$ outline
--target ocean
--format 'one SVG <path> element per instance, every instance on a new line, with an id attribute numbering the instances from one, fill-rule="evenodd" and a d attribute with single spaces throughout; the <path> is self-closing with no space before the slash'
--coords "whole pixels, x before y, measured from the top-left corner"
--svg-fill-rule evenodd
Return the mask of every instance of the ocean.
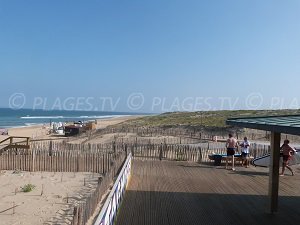
<path id="1" fill-rule="evenodd" d="M 43 110 L 39 110 L 23 109 L 17 110 L 2 108 L 0 108 L 0 128 L 22 127 L 27 126 L 32 126 L 40 124 L 45 124 L 53 122 L 63 122 L 82 121 L 86 121 L 90 120 L 111 118 L 123 116 L 138 115 L 133 113 L 113 112 L 86 111 L 65 111 L 55 110 L 51 111 Z"/>

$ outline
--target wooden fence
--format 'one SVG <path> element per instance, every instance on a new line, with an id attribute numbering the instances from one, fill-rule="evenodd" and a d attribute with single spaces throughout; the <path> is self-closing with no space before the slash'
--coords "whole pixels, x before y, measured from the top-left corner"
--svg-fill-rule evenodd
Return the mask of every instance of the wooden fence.
<path id="1" fill-rule="evenodd" d="M 109 145 L 91 145 L 87 144 L 83 145 L 61 143 L 57 142 L 42 142 L 40 143 L 35 143 L 32 145 L 30 150 L 26 149 L 17 151 L 11 150 L 4 152 L 0 157 L 0 170 L 13 170 L 30 171 L 67 172 L 88 172 L 101 173 L 103 174 L 109 171 L 112 163 L 118 153 L 126 151 L 125 145 L 118 145 L 114 143 Z"/>
<path id="2" fill-rule="evenodd" d="M 97 207 L 104 195 L 112 184 L 113 184 L 114 179 L 119 172 L 119 171 L 122 167 L 123 164 L 126 160 L 126 156 L 127 156 L 125 152 L 121 152 L 123 153 L 117 153 L 116 158 L 112 161 L 112 165 L 110 169 L 104 175 L 102 179 L 99 179 L 98 185 L 95 191 L 88 197 L 86 201 L 74 207 L 72 225 L 85 225 L 88 221 L 92 219 Z"/>
<path id="3" fill-rule="evenodd" d="M 181 161 L 204 162 L 211 162 L 208 155 L 215 154 L 226 154 L 227 151 L 223 142 L 223 146 L 218 143 L 212 143 L 214 144 L 190 145 L 169 145 L 165 144 L 157 145 L 132 146 L 129 146 L 130 149 L 134 158 L 140 158 L 158 160 L 160 159 Z M 252 144 L 250 151 L 250 156 L 254 157 L 254 158 L 262 156 L 268 154 L 270 150 L 269 146 L 264 145 Z"/>
<path id="4" fill-rule="evenodd" d="M 29 152 L 28 149 L 20 150 L 8 150 L 0 155 L 0 170 L 11 170 L 34 171 L 63 172 L 90 172 L 97 173 L 100 175 L 96 189 L 84 202 L 80 202 L 70 208 L 73 216 L 71 225 L 84 225 L 91 218 L 102 198 L 112 184 L 115 176 L 118 174 L 121 167 L 126 158 L 128 152 L 126 145 L 117 145 L 115 142 L 110 145 L 77 145 L 60 142 L 41 142 L 31 145 L 32 148 Z"/>
<path id="5" fill-rule="evenodd" d="M 127 134 L 130 133 L 134 133 L 138 135 L 140 137 L 150 137 L 169 136 L 185 138 L 198 139 L 208 139 L 212 140 L 215 135 L 219 136 L 224 138 L 228 136 L 228 131 L 217 132 L 213 131 L 207 131 L 190 128 L 172 128 L 150 127 L 138 127 L 134 128 L 130 127 L 118 127 L 114 128 L 109 128 L 101 129 L 94 133 L 91 137 L 101 134 L 123 133 Z"/>
<path id="6" fill-rule="evenodd" d="M 70 144 L 63 142 L 58 142 L 50 141 L 31 144 L 31 150 L 17 151 L 9 150 L 0 155 L 0 170 L 44 171 L 53 172 L 91 172 L 103 174 L 99 181 L 96 190 L 90 195 L 86 201 L 79 204 L 72 208 L 74 216 L 72 222 L 73 225 L 81 225 L 86 224 L 94 212 L 103 196 L 109 188 L 122 165 L 129 151 L 132 153 L 133 158 L 143 158 L 153 160 L 166 160 L 189 161 L 202 163 L 203 162 L 210 162 L 208 156 L 213 153 L 226 154 L 225 144 L 216 142 L 212 143 L 208 142 L 204 143 L 190 144 L 169 144 L 165 143 L 159 144 L 143 144 L 135 142 L 125 143 L 97 144 Z M 254 157 L 258 157 L 267 154 L 270 150 L 269 146 L 252 144 L 250 155 Z"/>
<path id="7" fill-rule="evenodd" d="M 69 144 L 62 142 L 45 142 L 41 143 L 35 143 L 30 151 L 26 150 L 16 152 L 12 150 L 7 151 L 0 156 L 0 170 L 42 171 L 57 172 L 86 172 L 105 173 L 110 170 L 111 164 L 115 158 L 117 153 L 131 151 L 133 157 L 148 158 L 153 159 L 180 160 L 198 162 L 210 162 L 209 155 L 216 153 L 221 154 L 226 154 L 225 144 L 218 142 L 204 142 L 196 144 L 141 144 L 134 142 L 124 143 L 98 144 Z M 250 156 L 257 157 L 267 154 L 270 150 L 269 146 L 265 145 L 252 144 L 250 150 Z"/>
<path id="8" fill-rule="evenodd" d="M 4 154 L 0 157 L 0 170 L 13 170 L 30 171 L 32 172 L 37 171 L 60 172 L 85 172 L 104 173 L 110 169 L 110 163 L 115 156 L 109 153 L 104 154 L 100 153 L 85 153 L 77 151 L 61 151 L 53 152 L 52 155 L 44 151 L 33 150 L 30 154 L 25 154 L 19 155 L 12 152 L 8 152 Z"/>
<path id="9" fill-rule="evenodd" d="M 202 140 L 212 140 L 216 135 L 220 139 L 228 139 L 228 133 L 233 133 L 236 137 L 241 139 L 245 136 L 247 136 L 249 140 L 254 140 L 269 141 L 271 136 L 271 132 L 251 129 L 245 129 L 225 127 L 224 128 L 204 127 L 195 127 L 191 126 L 189 127 L 185 126 L 171 127 L 124 127 L 120 125 L 116 127 L 110 127 L 103 129 L 98 130 L 91 134 L 90 133 L 90 137 L 100 134 L 119 133 L 134 133 L 141 137 L 148 137 L 169 136 L 195 139 Z M 288 134 L 282 134 L 282 142 L 284 139 L 288 139 L 294 142 L 299 142 L 300 138 L 299 136 L 292 135 Z"/>
<path id="10" fill-rule="evenodd" d="M 120 136 L 116 136 L 113 141 L 117 144 L 135 144 L 139 145 L 156 144 L 195 144 L 201 142 L 200 140 L 195 138 L 175 137 L 157 137 L 153 138 L 145 137 L 131 137 L 129 138 Z M 202 142 L 204 142 L 204 139 L 203 141 Z"/>
<path id="11" fill-rule="evenodd" d="M 182 137 L 187 137 L 201 139 L 212 139 L 215 135 L 222 139 L 228 138 L 228 134 L 232 133 L 238 138 L 242 138 L 246 135 L 249 136 L 249 139 L 256 140 L 260 139 L 261 140 L 269 140 L 270 136 L 269 132 L 255 130 L 249 129 L 233 128 L 225 127 L 221 128 L 207 127 L 180 126 L 174 127 L 126 127 L 118 126 L 114 128 L 110 127 L 100 130 L 98 130 L 90 136 L 96 135 L 100 133 L 102 134 L 115 133 L 135 133 L 139 136 L 144 137 L 171 136 Z"/>

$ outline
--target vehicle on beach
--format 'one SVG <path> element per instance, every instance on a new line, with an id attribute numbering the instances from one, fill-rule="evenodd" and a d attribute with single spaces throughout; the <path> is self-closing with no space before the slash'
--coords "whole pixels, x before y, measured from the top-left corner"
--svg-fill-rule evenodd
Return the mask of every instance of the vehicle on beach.
<path id="1" fill-rule="evenodd" d="M 64 127 L 59 127 L 58 129 L 57 127 L 56 134 L 63 135 L 64 133 Z"/>

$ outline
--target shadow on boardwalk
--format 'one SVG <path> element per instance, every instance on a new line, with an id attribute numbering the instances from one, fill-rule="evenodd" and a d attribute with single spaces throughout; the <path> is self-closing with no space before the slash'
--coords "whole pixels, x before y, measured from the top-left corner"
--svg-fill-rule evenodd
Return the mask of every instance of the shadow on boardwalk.
<path id="1" fill-rule="evenodd" d="M 294 225 L 299 223 L 300 219 L 300 191 L 298 190 L 300 179 L 299 174 L 293 177 L 287 176 L 282 179 L 280 184 L 279 213 L 272 215 L 267 213 L 268 170 L 264 169 L 251 167 L 250 169 L 239 168 L 234 172 L 228 170 L 191 163 L 159 161 L 145 161 L 141 162 L 136 160 L 133 164 L 133 168 L 132 177 L 117 219 L 117 225 L 219 225 L 262 225 L 266 224 L 279 225 Z"/>
<path id="2" fill-rule="evenodd" d="M 249 225 L 264 224 L 277 225 L 298 224 L 300 219 L 299 208 L 300 197 L 280 197 L 280 210 L 278 214 L 272 215 L 265 212 L 266 208 L 267 196 L 239 195 L 184 193 L 150 192 L 128 191 L 119 215 L 117 224 L 128 225 L 136 225 L 140 224 L 147 225 L 220 225 Z M 299 206 L 295 210 L 290 206 Z M 131 206 L 133 202 L 135 205 Z"/>

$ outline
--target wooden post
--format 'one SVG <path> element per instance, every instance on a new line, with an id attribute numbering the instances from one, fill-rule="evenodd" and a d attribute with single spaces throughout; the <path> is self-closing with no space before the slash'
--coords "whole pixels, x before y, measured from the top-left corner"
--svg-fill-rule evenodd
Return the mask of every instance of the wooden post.
<path id="1" fill-rule="evenodd" d="M 78 211 L 79 211 L 77 206 L 74 207 L 73 216 L 73 221 L 72 221 L 74 225 L 78 225 Z"/>
<path id="2" fill-rule="evenodd" d="M 53 145 L 52 141 L 50 141 L 49 146 L 49 156 L 52 156 Z"/>
<path id="3" fill-rule="evenodd" d="M 159 159 L 161 162 L 163 155 L 163 144 L 161 143 L 159 150 Z"/>
<path id="4" fill-rule="evenodd" d="M 31 172 L 35 172 L 36 160 L 36 150 L 32 150 L 32 159 Z"/>
<path id="5" fill-rule="evenodd" d="M 78 209 L 78 224 L 81 225 L 82 225 L 82 215 L 83 209 L 82 211 L 82 207 L 81 205 Z"/>
<path id="6" fill-rule="evenodd" d="M 115 140 L 112 144 L 113 152 L 115 156 L 116 154 L 116 144 Z M 122 142 L 123 144 L 123 140 L 122 138 Z"/>
<path id="7" fill-rule="evenodd" d="M 202 161 L 202 148 L 201 147 L 197 148 L 199 149 L 199 156 L 198 163 L 201 163 Z"/>
<path id="8" fill-rule="evenodd" d="M 279 180 L 279 169 L 280 149 L 280 145 L 281 135 L 280 133 L 272 132 L 271 135 L 271 156 L 270 161 L 269 182 L 269 213 L 273 213 L 277 212 L 278 208 L 278 200 Z"/>

